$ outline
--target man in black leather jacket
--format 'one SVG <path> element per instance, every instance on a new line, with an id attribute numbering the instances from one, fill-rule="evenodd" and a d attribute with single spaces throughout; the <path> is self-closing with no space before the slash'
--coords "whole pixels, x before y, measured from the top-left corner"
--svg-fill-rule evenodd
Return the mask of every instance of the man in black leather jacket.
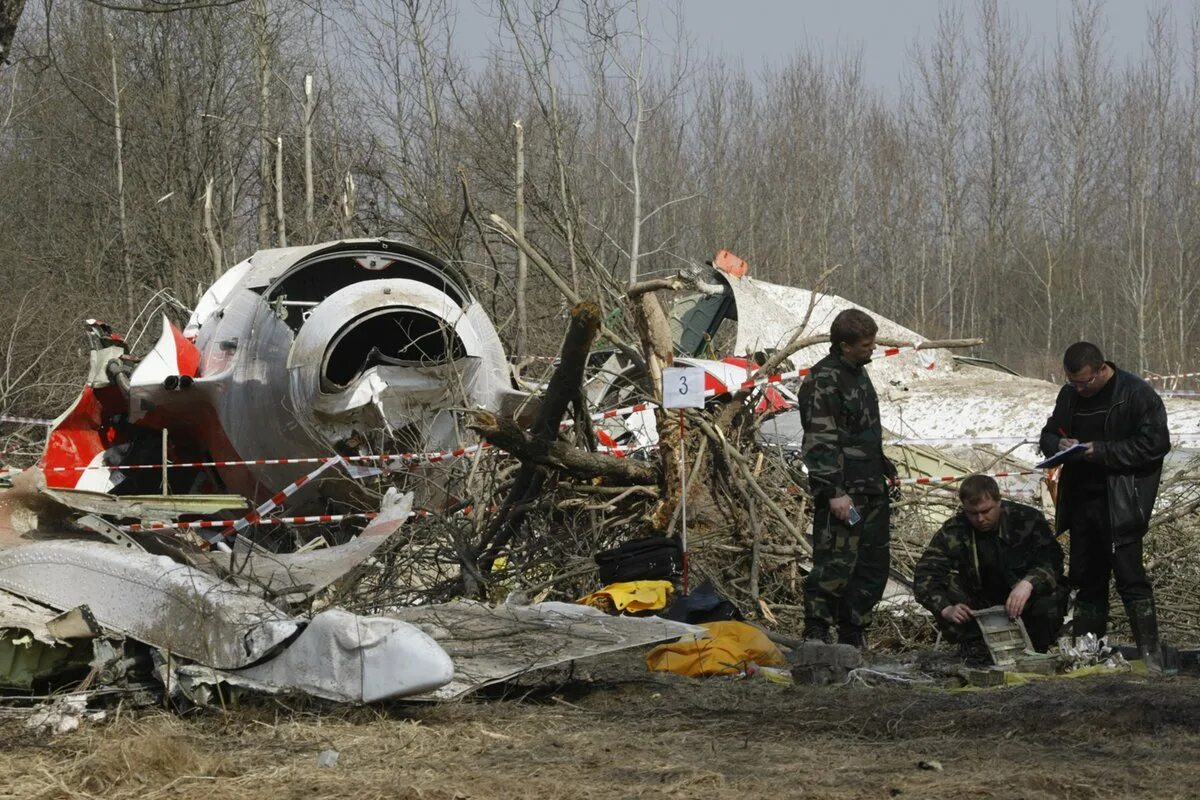
<path id="1" fill-rule="evenodd" d="M 1041 433 L 1040 448 L 1048 457 L 1079 443 L 1087 448 L 1064 464 L 1057 505 L 1057 532 L 1070 531 L 1070 583 L 1076 592 L 1072 629 L 1076 636 L 1090 632 L 1102 637 L 1107 629 L 1110 574 L 1114 578 L 1140 652 L 1155 659 L 1158 653 L 1157 619 L 1152 587 L 1143 565 L 1142 546 L 1160 482 L 1163 459 L 1170 447 L 1166 410 L 1157 393 L 1145 381 L 1107 361 L 1094 343 L 1076 342 L 1065 351 L 1064 365 L 1067 381 L 1058 394 L 1054 410 Z"/>

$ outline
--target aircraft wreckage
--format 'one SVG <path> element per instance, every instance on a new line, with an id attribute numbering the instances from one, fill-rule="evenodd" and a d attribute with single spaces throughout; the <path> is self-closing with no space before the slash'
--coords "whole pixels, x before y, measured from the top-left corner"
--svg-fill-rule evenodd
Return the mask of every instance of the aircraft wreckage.
<path id="1" fill-rule="evenodd" d="M 450 696 L 533 668 L 677 637 L 693 628 L 664 620 L 616 619 L 586 607 L 558 603 L 496 608 L 465 602 L 360 617 L 333 607 L 308 614 L 313 596 L 370 559 L 410 517 L 414 495 L 389 491 L 379 507 L 354 479 L 380 472 L 381 454 L 452 450 L 462 445 L 461 410 L 480 407 L 511 415 L 533 399 L 511 388 L 505 351 L 492 323 L 456 271 L 429 254 L 399 243 L 371 240 L 261 251 L 224 274 L 204 295 L 182 331 L 164 318 L 162 335 L 150 352 L 135 359 L 122 336 L 95 319 L 86 323 L 90 349 L 89 377 L 77 401 L 50 424 L 45 452 L 37 467 L 18 474 L 0 504 L 0 625 L 46 645 L 86 638 L 105 645 L 93 648 L 35 648 L 18 670 L 28 678 L 55 667 L 85 667 L 103 675 L 130 658 L 114 639 L 149 645 L 164 681 L 190 690 L 221 682 L 272 691 L 298 691 L 333 700 L 367 702 L 412 695 Z M 255 539 L 256 525 L 281 506 L 329 519 L 328 507 L 360 511 L 374 502 L 371 522 L 347 543 L 309 552 L 278 552 Z M 454 647 L 455 631 L 501 631 L 508 645 L 489 655 Z M 144 529 L 196 516 L 225 520 L 190 540 Z"/>
<path id="2" fill-rule="evenodd" d="M 420 472 L 420 463 L 395 454 L 460 454 L 472 446 L 462 412 L 478 408 L 523 421 L 537 410 L 538 398 L 515 388 L 501 339 L 462 275 L 432 255 L 395 241 L 361 240 L 261 251 L 229 270 L 204 294 L 182 331 L 164 317 L 161 337 L 149 352 L 137 358 L 121 335 L 97 320 L 86 321 L 90 352 L 88 380 L 75 403 L 51 422 L 43 457 L 0 495 L 0 634 L 9 651 L 9 684 L 29 685 L 37 677 L 75 668 L 113 684 L 136 659 L 149 660 L 159 680 L 197 700 L 221 683 L 357 703 L 409 696 L 449 697 L 544 666 L 675 638 L 693 627 L 656 618 L 611 617 L 588 607 L 558 603 L 492 606 L 464 601 L 399 608 L 366 617 L 315 602 L 324 590 L 371 561 L 421 506 L 448 505 L 431 475 L 404 494 L 391 487 L 380 501 L 361 482 L 396 465 Z M 969 467 L 972 443 L 1004 444 L 1011 464 L 1029 465 L 1034 435 L 1053 402 L 1056 386 L 956 359 L 947 349 L 895 349 L 871 366 L 886 427 L 911 476 Z M 779 348 L 795 336 L 799 309 L 812 308 L 804 333 L 821 334 L 848 300 L 752 280 L 723 253 L 696 292 L 677 298 L 670 317 L 680 362 L 704 368 L 708 393 L 719 398 L 740 386 L 750 371 L 748 355 Z M 786 450 L 799 446 L 799 427 L 788 386 L 772 381 L 756 397 L 765 443 Z M 260 535 L 286 506 L 290 521 L 334 523 L 368 509 L 352 538 L 329 536 L 330 546 L 310 550 L 292 538 Z M 652 412 L 635 405 L 622 414 L 601 413 L 597 434 L 610 447 L 650 447 L 657 441 Z M 586 385 L 593 408 L 612 409 L 631 397 L 633 367 L 614 354 Z M 1168 402 L 1176 430 L 1200 430 L 1200 406 Z M 880 339 L 919 345 L 918 334 L 879 317 Z M 796 352 L 792 370 L 820 359 L 823 344 Z M 702 358 L 713 344 L 742 358 Z"/>

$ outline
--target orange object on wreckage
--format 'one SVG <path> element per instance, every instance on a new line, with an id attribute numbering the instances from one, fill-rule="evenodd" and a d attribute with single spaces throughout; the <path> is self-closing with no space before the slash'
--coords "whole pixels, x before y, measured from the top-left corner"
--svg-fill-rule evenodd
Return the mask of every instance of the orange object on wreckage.
<path id="1" fill-rule="evenodd" d="M 744 277 L 748 272 L 749 268 L 747 262 L 728 250 L 723 249 L 718 251 L 712 263 L 713 267 L 733 277 Z"/>

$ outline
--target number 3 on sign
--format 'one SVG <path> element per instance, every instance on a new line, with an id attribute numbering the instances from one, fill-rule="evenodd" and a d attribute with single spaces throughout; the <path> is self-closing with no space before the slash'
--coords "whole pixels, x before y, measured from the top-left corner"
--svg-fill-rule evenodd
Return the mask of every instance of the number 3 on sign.
<path id="1" fill-rule="evenodd" d="M 698 367 L 668 367 L 663 369 L 663 408 L 703 408 L 705 399 L 705 371 Z"/>

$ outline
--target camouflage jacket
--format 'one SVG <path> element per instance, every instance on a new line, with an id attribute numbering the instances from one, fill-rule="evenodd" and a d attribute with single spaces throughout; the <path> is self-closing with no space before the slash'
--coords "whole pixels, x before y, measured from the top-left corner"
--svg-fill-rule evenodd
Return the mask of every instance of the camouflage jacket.
<path id="1" fill-rule="evenodd" d="M 798 391 L 798 402 L 804 433 L 802 452 L 811 490 L 815 497 L 832 498 L 849 493 L 864 494 L 887 494 L 887 479 L 895 476 L 895 469 L 884 456 L 878 400 L 874 387 L 864 367 L 852 364 L 831 348 L 830 354 L 814 365 Z"/>
<path id="2" fill-rule="evenodd" d="M 961 511 L 945 522 L 935 534 L 916 565 L 913 584 L 916 600 L 936 616 L 945 607 L 985 596 L 985 585 L 999 583 L 1009 588 L 1024 578 L 1032 583 L 1035 595 L 1049 593 L 1064 584 L 1062 550 L 1042 513 L 1031 507 L 1003 499 L 998 529 L 988 532 L 976 532 Z M 999 537 L 992 548 L 985 537 Z M 998 556 L 998 562 L 989 558 L 989 553 Z"/>

